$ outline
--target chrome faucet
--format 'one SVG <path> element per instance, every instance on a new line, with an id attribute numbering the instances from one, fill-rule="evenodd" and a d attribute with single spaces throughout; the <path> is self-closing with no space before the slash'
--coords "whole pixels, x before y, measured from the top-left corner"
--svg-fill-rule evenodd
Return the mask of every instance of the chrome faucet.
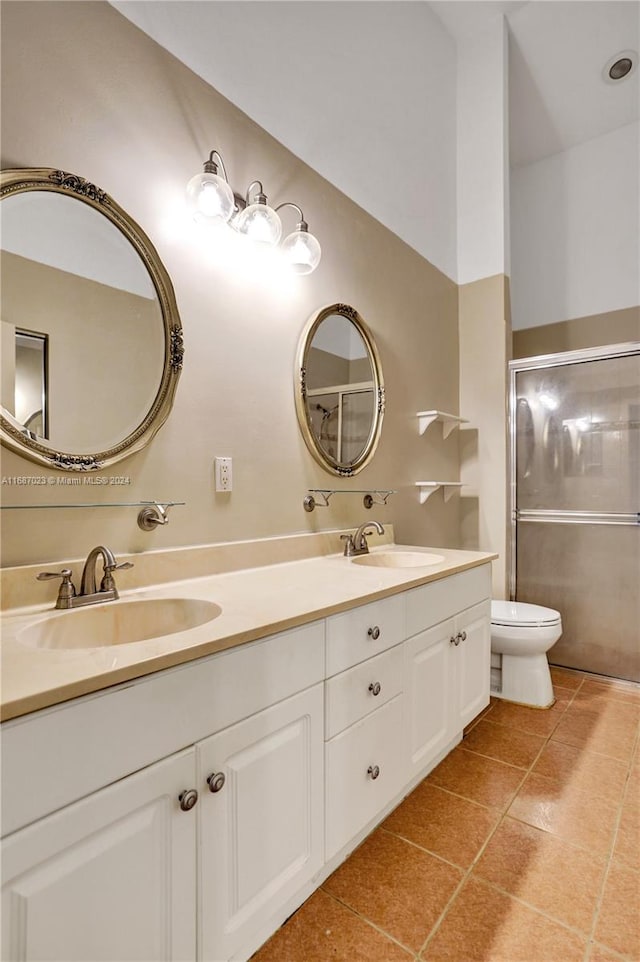
<path id="1" fill-rule="evenodd" d="M 380 535 L 384 534 L 384 528 L 378 521 L 368 521 L 359 526 L 353 535 L 340 535 L 341 539 L 345 541 L 344 556 L 350 557 L 369 553 L 369 547 L 366 538 L 367 529 L 371 527 L 376 529 L 377 533 Z"/>
<path id="2" fill-rule="evenodd" d="M 112 571 L 132 568 L 134 564 L 127 562 L 118 564 L 112 551 L 104 546 L 97 546 L 90 551 L 85 563 L 81 579 L 80 591 L 78 595 L 72 580 L 72 569 L 63 569 L 59 572 L 41 572 L 36 579 L 42 581 L 61 577 L 62 581 L 55 606 L 56 609 L 69 609 L 86 605 L 95 604 L 118 599 L 118 593 Z M 97 559 L 101 554 L 103 561 L 103 574 L 99 589 L 96 583 L 96 571 Z"/>

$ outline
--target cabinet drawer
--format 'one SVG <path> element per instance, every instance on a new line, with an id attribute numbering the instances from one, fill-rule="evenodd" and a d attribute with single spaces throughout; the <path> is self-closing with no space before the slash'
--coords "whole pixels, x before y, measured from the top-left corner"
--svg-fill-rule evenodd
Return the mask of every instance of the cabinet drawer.
<path id="1" fill-rule="evenodd" d="M 329 739 L 388 702 L 402 691 L 402 646 L 398 645 L 391 649 L 329 679 L 325 685 L 325 737 Z"/>
<path id="2" fill-rule="evenodd" d="M 404 638 L 404 595 L 396 595 L 328 618 L 326 624 L 326 672 L 328 678 L 375 655 L 401 642 Z"/>
<path id="3" fill-rule="evenodd" d="M 325 859 L 330 859 L 382 810 L 392 798 L 400 792 L 405 780 L 405 773 L 402 761 L 404 754 L 401 750 L 402 726 L 402 695 L 398 695 L 385 705 L 328 742 L 325 748 L 326 770 L 326 844 Z M 374 779 L 369 769 L 379 768 L 379 774 Z"/>
<path id="4" fill-rule="evenodd" d="M 453 616 L 462 610 L 491 597 L 491 565 L 487 563 L 475 568 L 411 590 L 406 593 L 406 637 L 410 637 Z"/>

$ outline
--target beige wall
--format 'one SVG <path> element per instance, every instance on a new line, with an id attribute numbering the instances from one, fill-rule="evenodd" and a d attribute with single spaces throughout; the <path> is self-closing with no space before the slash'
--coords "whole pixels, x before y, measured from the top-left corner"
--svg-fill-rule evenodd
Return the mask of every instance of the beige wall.
<path id="1" fill-rule="evenodd" d="M 460 429 L 461 479 L 465 484 L 461 505 L 461 547 L 498 552 L 500 556 L 493 564 L 493 593 L 496 598 L 507 597 L 508 545 L 507 483 L 508 447 L 506 423 L 508 399 L 508 363 L 510 359 L 511 331 L 508 279 L 502 274 L 460 286 L 459 293 L 460 366 L 460 414 L 470 421 Z"/>
<path id="2" fill-rule="evenodd" d="M 105 542 L 117 552 L 353 526 L 370 517 L 395 522 L 397 539 L 408 543 L 457 546 L 459 542 L 459 500 L 444 504 L 440 491 L 420 506 L 413 481 L 458 478 L 459 454 L 454 435 L 445 441 L 435 427 L 420 438 L 414 412 L 432 408 L 458 410 L 457 286 L 290 153 L 243 114 L 104 3 L 14 2 L 3 6 L 2 43 L 2 166 L 56 166 L 82 175 L 108 191 L 137 220 L 156 245 L 173 280 L 185 334 L 185 363 L 172 415 L 151 445 L 108 474 L 130 477 L 130 485 L 117 487 L 2 487 L 4 504 L 155 499 L 185 500 L 187 506 L 174 508 L 167 527 L 148 535 L 137 530 L 135 509 L 2 511 L 4 565 L 84 555 L 93 544 Z M 307 451 L 298 428 L 293 399 L 293 369 L 299 335 L 311 313 L 337 301 L 353 304 L 371 327 L 381 353 L 387 396 L 387 410 L 378 455 L 359 477 L 344 481 L 322 471 Z M 210 251 L 199 241 L 184 214 L 184 186 L 214 146 L 222 152 L 233 186 L 242 191 L 259 176 L 274 202 L 298 202 L 323 247 L 323 259 L 316 273 L 284 283 L 271 272 L 262 274 L 230 262 L 228 250 Z M 335 496 L 330 507 L 306 514 L 301 503 L 308 487 L 398 488 L 388 507 L 365 511 L 359 496 Z M 234 491 L 230 494 L 213 493 L 213 460 L 216 455 L 233 456 Z M 3 451 L 2 476 L 47 475 L 63 480 L 68 475 L 44 471 L 11 452 Z"/>
<path id="3" fill-rule="evenodd" d="M 519 330 L 513 330 L 513 357 L 518 358 L 557 353 L 611 344 L 631 342 L 640 340 L 640 307 L 635 307 Z"/>

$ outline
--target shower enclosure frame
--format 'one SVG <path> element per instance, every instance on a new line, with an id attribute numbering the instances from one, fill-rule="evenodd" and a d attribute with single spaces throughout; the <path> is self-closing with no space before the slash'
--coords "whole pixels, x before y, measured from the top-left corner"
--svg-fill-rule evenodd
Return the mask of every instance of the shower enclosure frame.
<path id="1" fill-rule="evenodd" d="M 509 480 L 507 498 L 507 504 L 510 532 L 508 544 L 509 554 L 509 571 L 508 584 L 509 598 L 515 601 L 517 586 L 517 557 L 516 548 L 518 513 L 517 505 L 516 422 L 517 399 L 516 388 L 516 378 L 518 373 L 525 370 L 542 369 L 640 354 L 640 342 L 628 342 L 623 343 L 516 359 L 509 361 L 509 405 L 508 422 L 509 444 Z M 588 523 L 603 524 L 640 525 L 640 514 L 614 514 L 579 512 L 557 511 L 557 523 Z M 534 515 L 532 510 L 527 514 Z"/>

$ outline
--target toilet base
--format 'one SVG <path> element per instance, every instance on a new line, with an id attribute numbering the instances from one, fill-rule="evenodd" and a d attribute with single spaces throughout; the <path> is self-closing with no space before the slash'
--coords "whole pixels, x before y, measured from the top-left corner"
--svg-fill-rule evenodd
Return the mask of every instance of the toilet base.
<path id="1" fill-rule="evenodd" d="M 514 655 L 502 654 L 501 659 L 501 691 L 492 691 L 493 696 L 530 707 L 545 708 L 551 707 L 555 700 L 548 662 L 545 653 L 531 655 Z"/>

